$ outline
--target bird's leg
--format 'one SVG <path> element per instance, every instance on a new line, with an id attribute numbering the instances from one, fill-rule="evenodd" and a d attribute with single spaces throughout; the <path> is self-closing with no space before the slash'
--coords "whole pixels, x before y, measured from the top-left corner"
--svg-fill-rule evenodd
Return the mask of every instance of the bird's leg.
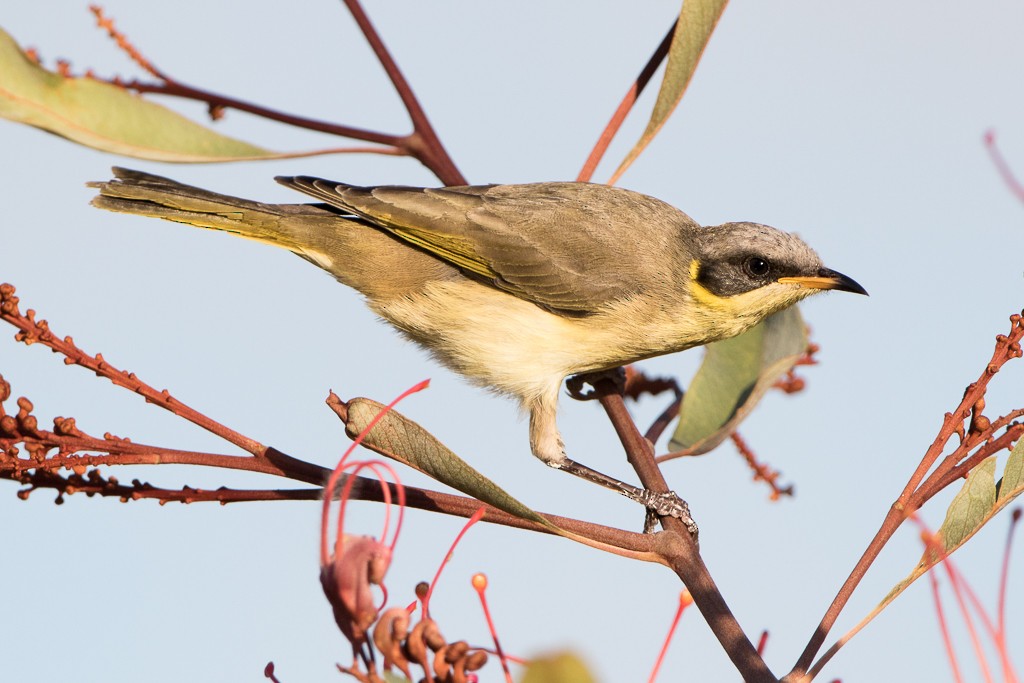
<path id="1" fill-rule="evenodd" d="M 628 484 L 570 459 L 566 458 L 560 463 L 551 465 L 556 468 L 615 491 L 628 498 L 641 504 L 651 513 L 656 516 L 672 516 L 681 520 L 693 536 L 698 535 L 698 528 L 691 515 L 688 504 L 673 492 L 659 493 Z M 649 514 L 644 526 L 648 533 L 653 527 Z"/>
<path id="2" fill-rule="evenodd" d="M 672 516 L 681 520 L 693 536 L 697 535 L 697 526 L 691 517 L 688 504 L 673 492 L 657 493 L 621 481 L 568 458 L 565 454 L 563 442 L 558 431 L 555 419 L 557 404 L 557 393 L 551 400 L 539 400 L 530 407 L 530 440 L 533 453 L 551 467 L 568 472 L 576 476 L 614 491 L 643 505 L 651 513 L 658 516 Z M 649 519 L 645 524 L 645 532 L 653 528 Z"/>

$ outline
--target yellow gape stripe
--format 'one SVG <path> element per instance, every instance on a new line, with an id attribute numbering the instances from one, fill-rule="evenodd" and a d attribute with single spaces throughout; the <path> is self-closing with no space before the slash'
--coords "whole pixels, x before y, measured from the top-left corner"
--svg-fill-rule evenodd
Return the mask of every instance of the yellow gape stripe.
<path id="1" fill-rule="evenodd" d="M 700 306 L 709 309 L 732 313 L 737 307 L 737 302 L 732 297 L 722 297 L 714 294 L 707 289 L 698 282 L 698 278 L 700 270 L 700 262 L 695 259 L 691 261 L 689 270 L 691 294 L 695 302 Z"/>

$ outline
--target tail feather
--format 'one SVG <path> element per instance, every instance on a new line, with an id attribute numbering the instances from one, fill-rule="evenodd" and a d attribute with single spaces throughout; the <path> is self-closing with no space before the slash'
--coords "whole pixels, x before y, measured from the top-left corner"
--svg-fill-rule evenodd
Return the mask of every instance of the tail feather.
<path id="1" fill-rule="evenodd" d="M 109 211 L 154 217 L 198 227 L 229 232 L 250 239 L 297 251 L 302 247 L 300 236 L 294 233 L 294 221 L 282 220 L 302 210 L 328 216 L 333 215 L 326 210 L 308 205 L 281 205 L 267 204 L 224 195 L 184 184 L 164 177 L 133 170 L 116 167 L 113 170 L 116 180 L 101 182 L 89 182 L 88 186 L 99 190 L 99 194 L 90 201 L 92 205 Z"/>
<path id="2" fill-rule="evenodd" d="M 430 282 L 458 278 L 458 270 L 418 250 L 346 211 L 323 204 L 267 204 L 215 193 L 156 175 L 115 167 L 115 180 L 87 184 L 100 192 L 91 202 L 94 206 L 111 211 L 159 218 L 193 226 L 229 232 L 250 239 L 285 248 L 330 273 L 341 282 L 361 292 L 373 302 L 386 302 L 418 292 Z"/>

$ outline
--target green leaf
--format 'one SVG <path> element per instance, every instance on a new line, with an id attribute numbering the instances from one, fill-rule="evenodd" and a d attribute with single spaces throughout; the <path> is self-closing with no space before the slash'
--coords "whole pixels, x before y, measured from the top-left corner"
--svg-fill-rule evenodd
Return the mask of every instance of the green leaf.
<path id="1" fill-rule="evenodd" d="M 1005 466 L 1003 476 L 998 486 L 998 502 L 1003 503 L 1004 499 L 1012 499 L 1024 491 L 1024 438 L 1020 438 L 1017 442 Z"/>
<path id="2" fill-rule="evenodd" d="M 664 77 L 648 125 L 639 140 L 620 165 L 612 177 L 617 179 L 651 142 L 674 111 L 690 82 L 697 65 L 725 7 L 727 0 L 684 0 L 668 55 Z"/>
<path id="3" fill-rule="evenodd" d="M 982 527 L 1019 495 L 1024 492 L 1024 483 L 1021 479 L 1022 462 L 1024 462 L 1024 439 L 1019 439 L 1004 469 L 1002 481 L 997 485 L 995 479 L 996 456 L 989 457 L 974 468 L 948 508 L 945 519 L 937 534 L 947 557 L 961 547 Z M 917 565 L 906 578 L 899 582 L 858 626 L 857 630 L 861 629 L 890 604 L 914 582 L 944 558 L 940 554 L 926 549 Z"/>
<path id="4" fill-rule="evenodd" d="M 995 474 L 996 458 L 993 456 L 983 461 L 971 471 L 961 490 L 957 493 L 947 510 L 945 519 L 939 530 L 938 534 L 947 553 L 960 546 L 964 541 L 975 533 L 985 521 L 996 500 L 996 491 Z M 922 563 L 927 561 L 927 556 Z"/>
<path id="5" fill-rule="evenodd" d="M 420 425 L 394 410 L 388 410 L 363 439 L 364 444 L 385 455 L 457 490 L 514 516 L 541 525 L 552 533 L 577 542 L 623 556 L 647 561 L 662 562 L 658 555 L 626 550 L 597 541 L 563 529 L 517 500 L 491 480 L 480 473 L 445 446 Z M 362 432 L 378 414 L 385 410 L 385 405 L 367 398 L 354 398 L 347 402 L 346 432 L 352 439 Z"/>
<path id="6" fill-rule="evenodd" d="M 157 104 L 148 101 L 124 89 L 89 78 L 69 78 L 46 70 L 28 58 L 9 34 L 0 29 L 0 117 L 39 128 L 92 148 L 126 156 L 165 162 L 212 162 L 267 158 L 279 156 L 264 149 L 217 133 Z"/>
<path id="7" fill-rule="evenodd" d="M 582 661 L 575 655 L 571 653 L 559 653 L 531 660 L 519 683 L 595 683 L 595 679 Z"/>
<path id="8" fill-rule="evenodd" d="M 703 454 L 715 448 L 731 434 L 756 405 L 765 392 L 783 375 L 790 370 L 807 349 L 807 329 L 796 307 L 791 307 L 766 319 L 742 335 L 708 345 L 703 363 L 689 385 L 680 408 L 680 419 L 670 444 L 672 451 L 684 451 L 689 454 Z"/>
<path id="9" fill-rule="evenodd" d="M 388 456 L 429 476 L 453 488 L 517 517 L 548 526 L 550 522 L 514 498 L 451 451 L 420 425 L 391 409 L 365 437 L 364 443 L 385 452 Z M 348 416 L 346 431 L 350 437 L 355 437 L 384 409 L 384 405 L 367 398 L 356 398 L 347 402 Z"/>

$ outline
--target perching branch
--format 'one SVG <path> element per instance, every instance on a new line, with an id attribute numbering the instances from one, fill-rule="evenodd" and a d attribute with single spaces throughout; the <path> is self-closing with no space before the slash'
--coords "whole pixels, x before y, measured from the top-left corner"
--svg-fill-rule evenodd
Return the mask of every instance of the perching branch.
<path id="1" fill-rule="evenodd" d="M 769 681 L 773 682 L 777 680 L 743 631 L 711 576 L 699 553 L 696 540 L 690 536 L 684 524 L 674 517 L 663 517 L 660 521 L 665 531 L 673 536 L 672 548 L 676 551 L 669 557 L 670 566 L 680 578 L 690 592 L 695 603 L 731 660 L 747 682 Z M 655 493 L 668 493 L 670 490 L 655 459 L 653 446 L 641 435 L 626 408 L 620 390 L 611 379 L 601 379 L 595 387 L 599 401 L 609 417 L 626 451 L 627 458 L 637 474 L 644 488 Z"/>
<path id="2" fill-rule="evenodd" d="M 70 337 L 58 338 L 45 320 L 38 320 L 34 310 L 20 311 L 14 286 L 0 284 L 0 320 L 17 328 L 16 340 L 29 344 L 39 343 L 64 356 L 67 365 L 78 365 L 142 396 L 145 400 L 199 426 L 249 452 L 249 457 L 178 450 L 142 444 L 108 434 L 99 439 L 78 429 L 73 418 L 54 418 L 54 431 L 41 430 L 30 400 L 19 398 L 17 414 L 6 414 L 3 403 L 11 397 L 11 386 L 0 377 L 0 477 L 19 482 L 28 487 L 19 494 L 24 498 L 37 488 L 56 489 L 59 503 L 64 495 L 79 492 L 128 500 L 155 499 L 164 502 L 236 502 L 256 500 L 310 500 L 322 497 L 322 488 L 286 490 L 199 489 L 187 486 L 180 489 L 159 488 L 135 480 L 129 485 L 101 475 L 98 466 L 182 464 L 261 473 L 321 486 L 331 470 L 290 456 L 238 433 L 172 397 L 168 391 L 158 391 L 133 374 L 117 369 L 99 354 L 91 355 L 79 348 Z M 544 514 L 554 525 L 583 537 L 618 548 L 639 553 L 658 553 L 658 538 L 573 519 Z M 406 504 L 411 507 L 469 518 L 481 507 L 476 499 L 406 486 Z M 488 506 L 485 522 L 549 533 L 548 529 Z M 357 477 L 349 497 L 356 500 L 383 501 L 380 484 L 376 479 Z M 66 477 L 59 473 L 64 469 L 73 471 Z M 19 446 L 27 453 L 22 457 Z"/>

